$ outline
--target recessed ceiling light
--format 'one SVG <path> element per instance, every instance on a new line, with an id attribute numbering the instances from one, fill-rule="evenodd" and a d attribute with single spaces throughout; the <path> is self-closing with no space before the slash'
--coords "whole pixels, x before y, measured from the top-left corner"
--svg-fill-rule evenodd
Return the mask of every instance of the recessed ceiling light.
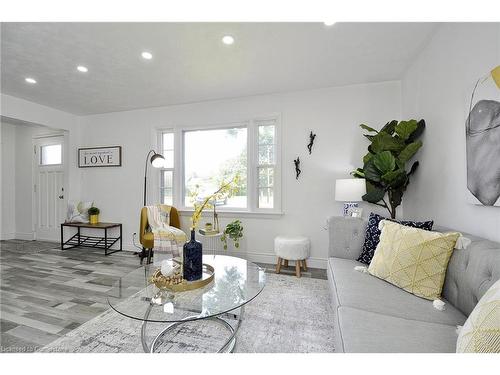
<path id="1" fill-rule="evenodd" d="M 327 26 L 331 26 L 335 24 L 337 22 L 332 21 L 331 21 L 324 22 L 324 25 Z"/>
<path id="2" fill-rule="evenodd" d="M 88 72 L 88 68 L 84 66 L 80 66 L 82 65 L 78 66 L 77 65 L 77 70 L 80 72 L 84 73 Z"/>
<path id="3" fill-rule="evenodd" d="M 152 59 L 153 55 L 149 52 L 145 52 L 147 51 L 143 52 L 142 52 L 141 56 L 143 56 L 141 57 L 148 60 Z"/>
<path id="4" fill-rule="evenodd" d="M 227 45 L 232 45 L 234 42 L 234 37 L 230 36 L 231 35 L 227 35 L 222 38 L 222 42 Z"/>
<path id="5" fill-rule="evenodd" d="M 28 83 L 32 84 L 36 84 L 37 82 L 36 80 L 30 77 L 26 77 L 28 78 L 25 78 L 25 81 Z"/>

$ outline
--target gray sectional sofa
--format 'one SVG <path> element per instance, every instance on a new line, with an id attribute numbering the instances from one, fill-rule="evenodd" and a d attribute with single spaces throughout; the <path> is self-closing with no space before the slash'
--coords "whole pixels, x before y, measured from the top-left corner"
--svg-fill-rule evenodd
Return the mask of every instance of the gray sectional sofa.
<path id="1" fill-rule="evenodd" d="M 457 337 L 457 325 L 462 326 L 480 298 L 496 280 L 500 279 L 500 243 L 496 243 L 464 233 L 473 242 L 464 250 L 454 250 L 447 271 L 443 292 L 446 304 L 444 312 L 435 309 L 431 301 L 417 297 L 367 273 L 355 271 L 354 267 L 363 264 L 356 261 L 362 249 L 367 221 L 360 218 L 330 217 L 329 221 L 329 244 L 328 277 L 335 315 L 335 347 L 337 352 L 455 352 Z M 436 231 L 448 231 L 448 229 L 437 227 Z"/>

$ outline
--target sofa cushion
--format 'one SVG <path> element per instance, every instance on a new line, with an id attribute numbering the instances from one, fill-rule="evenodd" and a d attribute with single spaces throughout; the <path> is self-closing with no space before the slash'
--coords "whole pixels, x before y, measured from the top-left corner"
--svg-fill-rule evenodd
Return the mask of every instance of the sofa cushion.
<path id="1" fill-rule="evenodd" d="M 457 352 L 482 353 L 500 353 L 500 280 L 498 280 L 484 295 L 476 306 L 460 331 L 457 343 Z"/>
<path id="2" fill-rule="evenodd" d="M 380 232 L 379 225 L 380 221 L 385 220 L 390 220 L 401 224 L 407 226 L 426 230 L 431 231 L 433 226 L 433 221 L 418 222 L 410 221 L 398 221 L 391 219 L 386 218 L 380 215 L 373 213 L 371 213 L 368 219 L 363 247 L 360 255 L 357 260 L 361 262 L 366 264 L 370 264 L 375 252 L 377 246 L 380 240 L 381 230 Z"/>
<path id="3" fill-rule="evenodd" d="M 345 306 L 393 316 L 408 319 L 452 325 L 452 326 L 461 325 L 465 322 L 466 316 L 448 302 L 444 311 L 437 310 L 433 307 L 432 302 L 411 294 L 369 274 L 355 271 L 354 267 L 362 264 L 356 261 L 338 258 L 328 258 L 328 276 L 332 290 L 334 306 Z"/>
<path id="4" fill-rule="evenodd" d="M 457 240 L 460 236 L 459 232 L 443 233 L 435 232 L 413 228 L 389 221 L 383 220 L 380 224 L 383 228 L 380 238 L 380 242 L 368 269 L 369 273 L 422 298 L 433 300 L 440 299 L 443 285 L 449 260 L 455 247 Z"/>
<path id="5" fill-rule="evenodd" d="M 500 277 L 500 243 L 489 241 L 483 238 L 464 233 L 462 234 L 473 241 L 466 249 L 459 250 L 455 249 L 449 263 L 442 294 L 451 303 L 466 315 L 470 315 L 477 303 L 486 292 Z M 440 227 L 436 230 L 443 231 L 449 230 L 448 228 Z"/>
<path id="6" fill-rule="evenodd" d="M 455 326 L 411 320 L 342 306 L 337 309 L 339 327 L 342 344 L 338 351 L 361 353 L 377 353 L 386 352 L 415 353 L 419 352 L 430 353 L 438 353 L 455 352 L 457 335 Z"/>

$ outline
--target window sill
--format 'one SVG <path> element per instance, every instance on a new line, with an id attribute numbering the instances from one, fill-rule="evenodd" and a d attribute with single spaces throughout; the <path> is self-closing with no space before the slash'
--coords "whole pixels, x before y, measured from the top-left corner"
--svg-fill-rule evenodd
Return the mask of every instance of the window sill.
<path id="1" fill-rule="evenodd" d="M 228 218 L 254 218 L 273 219 L 277 219 L 281 218 L 284 214 L 284 212 L 260 212 L 238 211 L 217 211 L 218 217 L 223 218 L 227 217 Z M 179 214 L 184 217 L 187 216 L 192 216 L 194 210 L 185 208 L 186 209 L 178 209 Z M 203 217 L 209 217 L 213 215 L 213 210 L 207 210 L 203 212 Z"/>

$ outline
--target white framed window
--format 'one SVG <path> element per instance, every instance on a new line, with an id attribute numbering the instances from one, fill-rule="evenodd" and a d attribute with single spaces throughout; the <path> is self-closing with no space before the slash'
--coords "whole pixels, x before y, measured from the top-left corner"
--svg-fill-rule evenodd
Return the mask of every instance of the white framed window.
<path id="1" fill-rule="evenodd" d="M 216 203 L 218 212 L 229 212 L 268 213 L 277 214 L 281 213 L 281 174 L 280 115 L 267 116 L 239 122 L 197 127 L 190 127 L 159 131 L 159 147 L 170 166 L 162 169 L 160 173 L 160 194 L 161 202 L 174 205 L 182 211 L 191 211 L 193 199 L 201 199 L 214 192 L 219 186 L 221 181 L 227 181 L 238 173 L 240 180 L 237 192 L 226 200 Z M 193 196 L 194 192 L 198 192 L 197 197 Z"/>
<path id="2" fill-rule="evenodd" d="M 62 165 L 62 144 L 58 143 L 56 144 L 48 144 L 40 146 L 40 151 L 39 155 L 40 155 L 39 165 L 43 166 L 56 165 Z"/>
<path id="3" fill-rule="evenodd" d="M 174 205 L 174 193 L 175 155 L 174 134 L 173 130 L 161 130 L 159 136 L 159 145 L 160 153 L 164 156 L 165 160 L 164 167 L 160 169 L 160 200 L 161 204 Z"/>
<path id="4" fill-rule="evenodd" d="M 202 201 L 204 197 L 208 196 L 218 189 L 222 181 L 228 181 L 237 174 L 241 177 L 238 189 L 234 195 L 223 201 L 214 203 L 220 208 L 229 209 L 248 209 L 248 188 L 247 184 L 248 166 L 248 127 L 240 124 L 232 124 L 232 126 L 209 129 L 183 130 L 183 206 L 188 208 L 193 206 L 193 199 Z M 197 197 L 192 195 L 197 192 Z"/>
<path id="5" fill-rule="evenodd" d="M 275 120 L 261 120 L 256 121 L 257 137 L 257 190 L 258 194 L 257 207 L 261 209 L 273 209 L 275 205 L 274 199 L 276 187 L 275 183 L 276 165 L 277 138 L 276 136 L 277 128 Z"/>

